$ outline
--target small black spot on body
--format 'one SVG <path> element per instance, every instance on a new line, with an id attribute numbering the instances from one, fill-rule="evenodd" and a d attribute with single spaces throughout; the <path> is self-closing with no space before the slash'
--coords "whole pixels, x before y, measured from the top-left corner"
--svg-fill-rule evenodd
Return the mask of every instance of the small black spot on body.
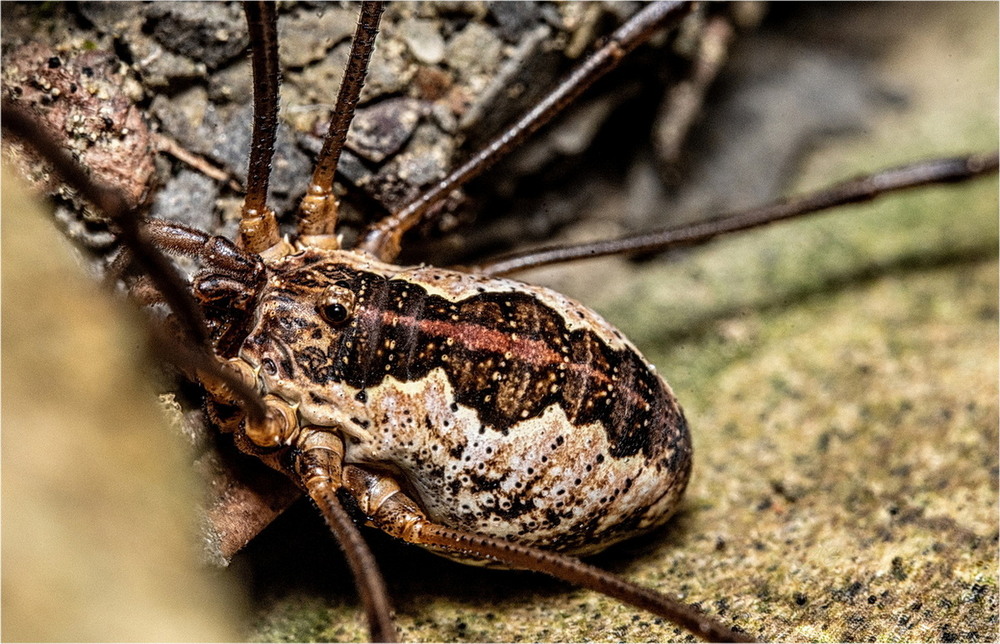
<path id="1" fill-rule="evenodd" d="M 547 509 L 545 512 L 546 521 L 549 527 L 555 527 L 562 523 L 563 517 L 556 510 L 552 509 Z"/>

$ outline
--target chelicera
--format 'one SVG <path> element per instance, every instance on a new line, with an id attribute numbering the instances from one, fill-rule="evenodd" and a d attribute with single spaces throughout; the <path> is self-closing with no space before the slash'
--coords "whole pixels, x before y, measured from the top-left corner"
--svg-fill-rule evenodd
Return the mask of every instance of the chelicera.
<path id="1" fill-rule="evenodd" d="M 234 395 L 241 384 L 204 364 L 202 379 L 217 399 L 212 408 L 220 425 L 228 425 L 246 451 L 256 454 L 304 483 L 345 535 L 352 529 L 341 520 L 328 488 L 341 449 L 363 448 L 371 438 L 371 420 L 362 413 L 328 418 L 327 414 L 374 403 L 366 371 L 358 366 L 366 360 L 400 380 L 391 352 L 404 341 L 383 335 L 376 340 L 362 333 L 342 343 L 356 354 L 331 354 L 330 344 L 310 343 L 336 330 L 350 329 L 351 323 L 361 326 L 366 304 L 376 298 L 389 298 L 405 314 L 384 314 L 380 322 L 389 327 L 420 320 L 430 333 L 442 329 L 441 341 L 426 341 L 416 354 L 427 371 L 415 378 L 427 378 L 429 373 L 448 373 L 447 386 L 444 380 L 434 383 L 437 389 L 462 390 L 444 363 L 456 359 L 439 345 L 451 339 L 466 349 L 488 343 L 486 339 L 465 335 L 455 322 L 467 321 L 477 310 L 498 309 L 505 315 L 483 319 L 495 326 L 501 318 L 511 325 L 498 334 L 516 342 L 520 332 L 514 327 L 532 321 L 566 341 L 554 349 L 582 343 L 617 351 L 604 359 L 608 366 L 602 373 L 613 373 L 616 364 L 628 363 L 635 354 L 589 313 L 567 302 L 556 303 L 552 294 L 530 288 L 506 286 L 496 282 L 483 282 L 434 269 L 415 269 L 407 271 L 367 258 L 329 260 L 333 251 L 321 245 L 326 242 L 335 247 L 331 219 L 306 220 L 299 232 L 316 237 L 314 249 L 272 250 L 282 245 L 273 233 L 262 198 L 265 191 L 252 189 L 245 210 L 243 248 L 262 256 L 268 269 L 222 242 L 172 224 L 154 224 L 149 228 L 157 245 L 171 251 L 200 255 L 207 265 L 215 262 L 214 269 L 206 269 L 194 279 L 194 292 L 201 303 L 219 355 L 230 359 L 240 355 L 244 361 L 232 364 L 242 375 L 250 374 L 243 384 L 256 387 L 258 371 L 269 393 L 278 393 L 277 398 L 266 399 L 270 421 L 252 418 L 253 401 Z M 504 408 L 489 419 L 487 430 L 503 432 L 559 406 L 565 416 L 570 417 L 565 399 L 558 404 L 542 395 L 559 393 L 559 385 L 534 374 L 528 385 L 539 387 L 540 402 L 533 408 L 517 407 L 514 400 L 506 400 L 507 410 L 517 410 L 511 417 L 501 418 Z M 444 426 L 462 424 L 461 416 L 473 409 L 482 421 L 495 395 L 475 385 L 460 395 L 449 395 L 437 421 Z M 354 467 L 344 475 L 355 486 L 356 500 L 372 521 L 384 521 L 374 504 L 368 506 L 365 491 L 401 483 L 393 476 Z M 458 558 L 480 558 L 487 552 L 499 556 L 487 540 L 469 544 L 456 535 L 441 532 L 439 541 L 425 542 L 440 546 L 447 545 Z M 639 443 L 652 437 L 648 434 L 634 434 L 641 422 L 619 426 L 618 431 L 624 438 L 617 450 L 609 445 L 608 453 L 615 459 L 650 448 Z M 398 246 L 401 227 L 388 225 L 368 238 L 370 251 Z M 290 420 L 298 413 L 324 428 L 335 423 L 346 446 L 328 441 L 332 433 L 327 430 L 311 432 L 300 431 L 299 422 Z M 582 552 L 605 545 L 589 539 L 585 531 L 566 535 L 562 546 Z M 368 609 L 382 636 L 387 636 L 386 609 L 377 605 L 379 590 L 368 589 L 376 601 Z M 662 426 L 678 429 L 683 424 L 668 393 L 648 405 L 665 404 L 665 415 L 674 419 Z M 684 470 L 683 442 L 672 441 L 682 463 L 665 463 L 662 467 L 673 474 Z M 643 376 L 633 376 L 633 393 L 656 388 Z M 335 394 L 341 399 L 332 401 L 325 385 L 347 382 L 349 388 Z M 413 481 L 402 481 L 403 491 L 381 497 L 401 499 Z M 410 302 L 429 309 L 417 316 L 405 308 Z M 383 283 L 390 274 L 397 282 L 395 291 L 388 290 Z M 708 636 L 734 636 L 724 630 L 706 630 Z M 386 521 L 382 527 L 401 530 L 400 536 L 408 537 L 397 524 Z M 251 322 L 246 314 L 249 307 L 261 311 Z M 578 317 L 587 323 L 573 328 L 568 321 Z M 515 352 L 492 350 L 512 361 Z M 661 510 L 655 519 L 637 518 L 655 523 L 668 513 Z M 400 511 L 417 512 L 419 508 L 404 505 Z M 650 248 L 664 244 L 662 239 L 648 243 Z M 599 453 L 593 460 L 605 462 L 609 459 Z M 547 317 L 548 310 L 559 310 L 560 315 Z M 494 371 L 484 375 L 488 381 L 499 372 Z M 380 350 L 386 360 L 374 361 Z M 517 312 L 531 310 L 523 320 Z M 613 396 L 616 390 L 608 388 L 605 395 Z M 630 365 L 633 373 L 647 373 Z M 535 308 L 538 302 L 546 303 L 546 308 Z M 575 331 L 582 331 L 579 337 L 570 339 Z M 345 359 L 341 368 L 334 358 Z M 586 334 L 600 328 L 593 338 Z M 294 380 L 301 373 L 308 380 Z M 364 344 L 364 350 L 348 343 Z M 288 351 L 293 343 L 300 351 Z M 488 531 L 488 524 L 476 529 Z M 424 505 L 431 502 L 420 496 Z M 553 533 L 552 540 L 563 538 Z M 611 414 L 616 418 L 627 412 Z M 608 540 L 617 538 L 613 531 Z M 322 188 L 316 196 L 324 197 Z"/>

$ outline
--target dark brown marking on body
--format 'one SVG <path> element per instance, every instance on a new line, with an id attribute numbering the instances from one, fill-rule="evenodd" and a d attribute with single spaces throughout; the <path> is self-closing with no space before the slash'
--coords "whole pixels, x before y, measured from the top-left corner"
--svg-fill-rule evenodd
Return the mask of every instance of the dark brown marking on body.
<path id="1" fill-rule="evenodd" d="M 612 349 L 594 332 L 586 328 L 570 329 L 561 316 L 530 293 L 484 291 L 455 301 L 429 293 L 420 285 L 331 262 L 322 262 L 280 274 L 280 285 L 268 296 L 280 303 L 284 297 L 301 302 L 301 290 L 319 291 L 333 282 L 354 292 L 356 305 L 350 320 L 339 329 L 329 328 L 321 341 L 314 338 L 318 318 L 308 319 L 286 313 L 267 325 L 294 352 L 295 364 L 316 385 L 343 383 L 362 390 L 380 384 L 388 375 L 406 383 L 425 377 L 432 369 L 441 368 L 452 386 L 457 403 L 475 410 L 484 426 L 506 434 L 514 424 L 540 416 L 549 406 L 558 405 L 575 427 L 599 421 L 607 433 L 611 455 L 617 458 L 638 454 L 657 454 L 687 432 L 683 413 L 670 393 L 639 355 L 628 349 Z"/>

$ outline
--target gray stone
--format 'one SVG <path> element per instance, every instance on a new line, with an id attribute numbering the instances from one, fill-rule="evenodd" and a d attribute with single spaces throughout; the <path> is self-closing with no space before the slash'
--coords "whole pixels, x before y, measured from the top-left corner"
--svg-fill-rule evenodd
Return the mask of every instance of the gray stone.
<path id="1" fill-rule="evenodd" d="M 437 64 L 443 60 L 445 53 L 445 43 L 436 21 L 415 19 L 405 21 L 400 28 L 400 35 L 406 43 L 414 57 L 420 62 L 427 64 Z"/>

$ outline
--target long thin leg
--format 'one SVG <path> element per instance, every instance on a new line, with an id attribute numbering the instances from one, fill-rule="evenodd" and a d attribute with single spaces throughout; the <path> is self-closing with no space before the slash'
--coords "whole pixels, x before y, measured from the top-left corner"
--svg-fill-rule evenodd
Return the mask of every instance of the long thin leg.
<path id="1" fill-rule="evenodd" d="M 647 6 L 612 34 L 607 43 L 596 51 L 581 65 L 533 108 L 466 162 L 432 188 L 365 231 L 358 247 L 384 261 L 391 261 L 399 254 L 402 235 L 420 222 L 421 218 L 430 208 L 444 199 L 454 190 L 485 171 L 549 121 L 598 79 L 616 67 L 625 55 L 644 42 L 661 28 L 674 24 L 690 11 L 692 4 L 684 2 L 659 2 Z"/>
<path id="2" fill-rule="evenodd" d="M 194 350 L 173 336 L 168 336 L 156 322 L 149 328 L 155 344 L 167 358 L 180 367 L 201 371 L 229 387 L 248 415 L 255 419 L 264 412 L 258 396 L 230 371 L 223 369 L 215 359 L 210 347 L 208 331 L 201 311 L 173 266 L 150 237 L 136 213 L 126 205 L 126 201 L 119 191 L 96 183 L 87 174 L 60 146 L 48 133 L 18 107 L 4 101 L 1 108 L 3 128 L 31 146 L 52 165 L 55 172 L 69 185 L 102 211 L 118 227 L 124 248 L 143 270 L 170 308 L 182 331 L 188 335 Z"/>
<path id="3" fill-rule="evenodd" d="M 662 252 L 674 247 L 704 243 L 719 235 L 753 228 L 792 218 L 827 210 L 841 205 L 870 201 L 889 193 L 928 185 L 959 182 L 998 171 L 998 152 L 963 157 L 931 160 L 897 167 L 842 182 L 821 190 L 796 196 L 770 204 L 707 221 L 609 240 L 548 247 L 499 257 L 469 269 L 482 275 L 497 276 L 547 265 L 617 254 Z"/>
<path id="4" fill-rule="evenodd" d="M 246 196 L 244 201 L 240 226 L 241 246 L 249 252 L 259 253 L 276 245 L 280 239 L 275 216 L 266 204 L 271 164 L 273 154 L 277 123 L 279 83 L 279 71 L 276 5 L 272 2 L 244 2 L 252 53 L 254 116 L 253 122 L 252 147 L 249 161 Z"/>
<path id="5" fill-rule="evenodd" d="M 354 117 L 359 98 L 367 73 L 371 55 L 374 49 L 380 19 L 384 9 L 384 2 L 363 2 L 356 31 L 352 44 L 349 60 L 338 94 L 336 104 L 322 149 L 316 163 L 308 190 L 299 207 L 300 218 L 298 230 L 300 235 L 315 236 L 319 235 L 330 236 L 326 241 L 327 246 L 338 247 L 335 236 L 339 207 L 333 189 L 334 176 L 349 129 Z"/>
<path id="6" fill-rule="evenodd" d="M 740 642 L 753 641 L 746 634 L 736 632 L 696 609 L 648 588 L 635 584 L 571 557 L 520 545 L 494 538 L 452 529 L 426 521 L 414 525 L 407 540 L 414 544 L 440 547 L 451 552 L 488 558 L 514 567 L 540 571 L 560 579 L 595 591 L 668 619 L 699 637 L 715 642 Z"/>
<path id="7" fill-rule="evenodd" d="M 195 344 L 202 347 L 208 347 L 208 332 L 200 310 L 187 291 L 182 280 L 171 263 L 142 233 L 139 216 L 126 205 L 126 201 L 119 191 L 96 183 L 90 177 L 35 120 L 7 100 L 2 103 L 2 127 L 33 148 L 52 165 L 55 172 L 69 185 L 106 215 L 119 229 L 121 242 L 130 252 L 143 271 L 150 276 L 179 320 L 184 330 Z"/>
<path id="8" fill-rule="evenodd" d="M 402 540 L 464 558 L 492 560 L 509 566 L 545 573 L 570 583 L 590 589 L 665 618 L 706 640 L 735 642 L 752 641 L 746 634 L 737 632 L 692 607 L 652 590 L 627 581 L 575 558 L 483 535 L 452 529 L 429 521 L 416 503 L 406 495 L 394 481 L 385 475 L 372 473 L 357 466 L 348 465 L 343 468 L 344 486 L 354 496 L 372 524 L 389 534 Z"/>
<path id="9" fill-rule="evenodd" d="M 303 437 L 301 449 L 295 462 L 296 474 L 309 495 L 320 510 L 344 551 L 353 574 L 366 614 L 373 641 L 394 642 L 398 640 L 392 616 L 392 609 L 383 579 L 372 554 L 355 525 L 347 514 L 336 495 L 336 490 L 341 486 L 341 464 L 343 460 L 343 445 L 339 438 L 327 432 L 311 431 Z"/>

